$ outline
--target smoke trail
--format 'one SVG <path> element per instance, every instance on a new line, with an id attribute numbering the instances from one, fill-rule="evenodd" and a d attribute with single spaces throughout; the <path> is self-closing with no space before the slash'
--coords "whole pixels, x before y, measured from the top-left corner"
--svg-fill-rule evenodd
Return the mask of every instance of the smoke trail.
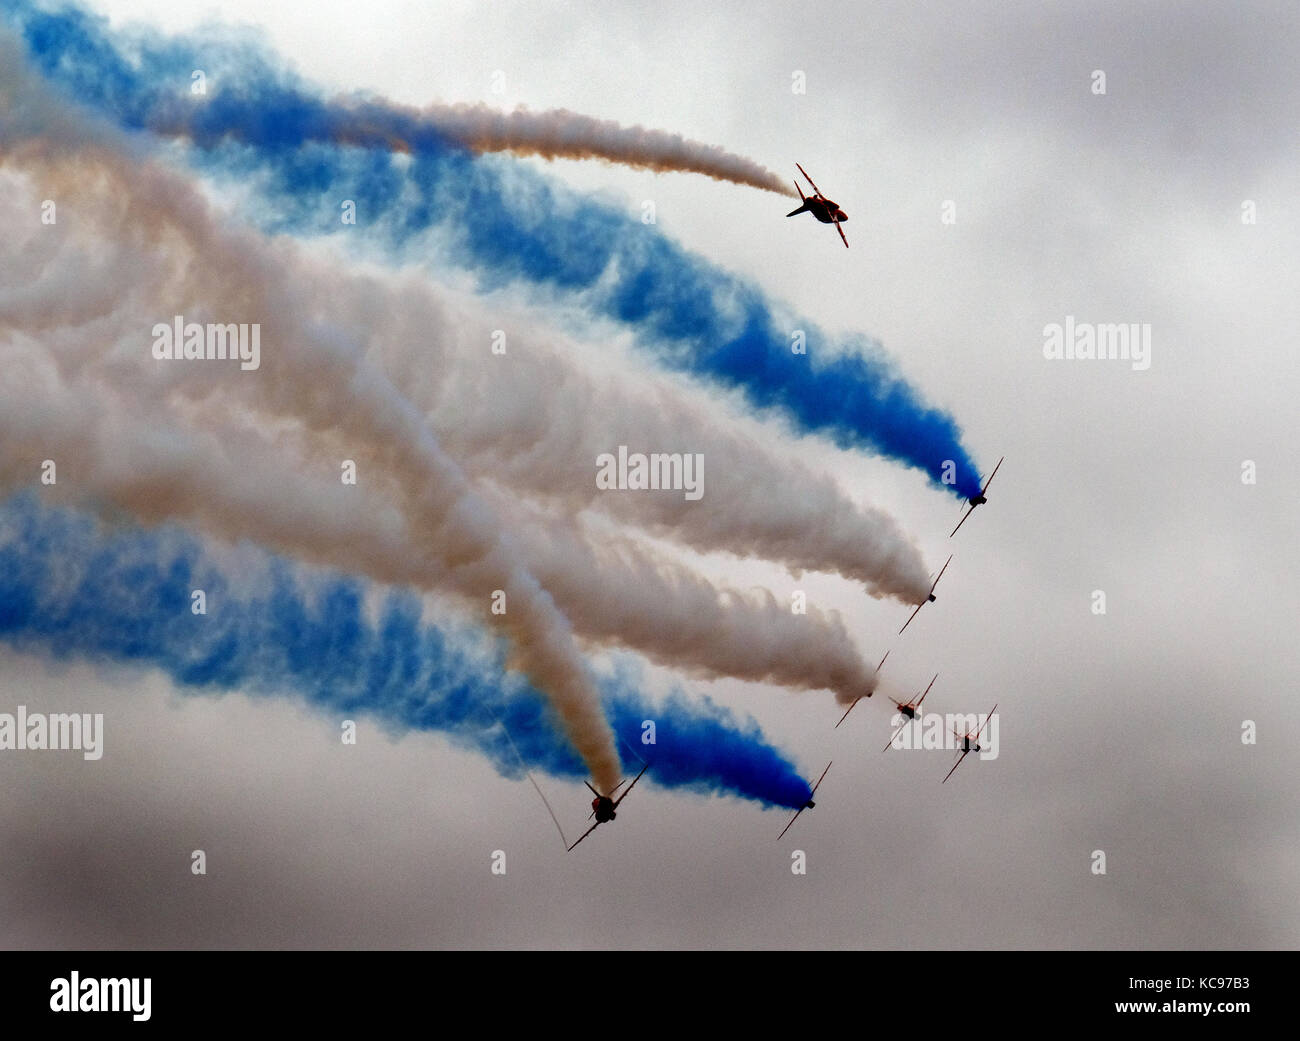
<path id="1" fill-rule="evenodd" d="M 493 718 L 504 718 L 530 767 L 562 777 L 582 778 L 587 770 L 564 737 L 564 728 L 545 698 L 516 674 L 505 674 L 500 653 L 466 632 L 422 622 L 419 600 L 407 592 L 385 591 L 373 611 L 367 608 L 368 587 L 355 580 L 303 568 L 245 546 L 238 550 L 239 568 L 233 574 L 197 538 L 173 528 L 111 530 L 76 511 L 43 506 L 32 493 L 0 502 L 0 638 L 17 649 L 63 660 L 122 663 L 159 669 L 178 685 L 198 693 L 237 690 L 264 696 L 295 694 L 326 714 L 377 718 L 390 732 L 429 731 L 445 733 L 455 744 L 486 756 L 503 776 L 520 777 L 519 768 Z M 661 786 L 737 796 L 780 807 L 796 808 L 808 799 L 808 787 L 750 719 L 743 721 L 713 703 L 691 704 L 677 693 L 656 704 L 637 692 L 632 675 L 622 672 L 602 680 L 602 701 L 618 733 L 654 763 L 648 778 Z M 644 720 L 655 720 L 657 743 L 647 748 L 639 743 Z M 192 614 L 190 593 L 205 590 L 208 614 Z"/>
<path id="2" fill-rule="evenodd" d="M 596 159 L 659 172 L 690 172 L 787 196 L 795 196 L 789 182 L 750 159 L 670 132 L 636 126 L 628 127 L 561 109 L 535 112 L 522 108 L 506 113 L 481 104 L 431 105 L 419 110 L 374 99 L 338 99 L 325 105 L 319 136 L 308 139 L 411 153 L 426 150 L 431 140 L 464 147 L 476 153 L 497 152 L 539 156 L 549 159 Z M 240 139 L 248 119 L 213 121 L 204 100 L 184 98 L 162 103 L 149 114 L 149 129 L 157 133 L 191 137 L 207 147 L 225 138 Z M 223 86 L 223 104 L 230 110 L 257 104 L 257 94 L 240 98 L 241 83 Z"/>
<path id="3" fill-rule="evenodd" d="M 631 647 L 659 664 L 707 678 L 729 677 L 805 690 L 829 689 L 845 700 L 874 691 L 877 678 L 848 635 L 837 612 L 824 612 L 809 604 L 805 615 L 792 615 L 789 603 L 781 603 L 766 589 L 747 592 L 716 586 L 697 572 L 654 553 L 625 538 L 609 537 L 596 544 L 571 517 L 555 518 L 511 496 L 515 532 L 532 569 L 583 638 L 604 646 Z"/>
<path id="4" fill-rule="evenodd" d="M 538 334 L 539 315 L 505 311 L 498 305 L 481 317 L 467 308 L 412 288 L 370 320 L 369 329 L 387 370 L 469 471 L 569 510 L 592 509 L 696 548 L 781 562 L 793 572 L 828 571 L 862 583 L 870 594 L 916 605 L 926 597 L 931 579 L 916 544 L 886 512 L 852 502 L 832 478 L 810 466 L 807 449 L 790 449 L 760 423 L 727 414 L 706 392 L 674 375 L 632 366 L 619 351 L 582 352 Z M 695 502 L 677 491 L 612 492 L 599 490 L 593 477 L 596 457 L 622 444 L 647 450 L 702 455 L 707 463 L 707 492 Z M 509 357 L 483 365 L 484 347 L 497 327 L 509 333 Z M 343 310 L 362 306 L 337 287 L 330 293 Z M 421 334 L 432 327 L 444 332 L 435 339 Z"/>
<path id="5" fill-rule="evenodd" d="M 358 95 L 304 105 L 294 101 L 292 117 L 305 141 L 330 142 L 412 153 L 436 146 L 467 149 L 474 153 L 501 152 L 555 159 L 595 159 L 658 172 L 689 172 L 786 196 L 795 196 L 789 181 L 750 159 L 672 132 L 602 120 L 563 109 L 535 112 L 523 107 L 506 113 L 481 104 L 433 104 L 423 108 L 393 104 L 381 98 Z M 137 108 L 142 126 L 156 133 L 191 137 L 206 147 L 230 138 L 265 143 L 275 140 L 266 112 L 259 111 L 266 80 L 243 81 L 236 70 L 222 69 L 214 94 L 218 109 L 210 107 L 206 96 L 158 90 L 146 105 Z M 20 0 L 8 5 L 37 38 L 78 21 L 91 32 L 94 18 L 77 12 L 42 14 Z M 151 56 L 174 58 L 184 50 L 153 37 L 136 37 Z M 220 33 L 226 45 L 255 53 L 260 62 L 269 58 L 256 43 L 236 33 Z"/>
<path id="6" fill-rule="evenodd" d="M 124 209 L 107 255 L 96 258 L 113 279 L 78 275 L 76 294 L 64 294 L 47 276 L 25 293 L 21 271 L 86 271 L 77 253 L 50 258 L 44 230 L 33 237 L 45 249 L 22 249 L 15 271 L 19 284 L 3 301 L 7 327 L 24 331 L 37 322 L 45 340 L 57 331 L 69 342 L 56 356 L 78 354 L 77 373 L 86 379 L 66 401 L 52 390 L 26 428 L 21 422 L 33 392 L 27 386 L 0 419 L 7 445 L 39 440 L 43 450 L 84 461 L 98 440 L 113 446 L 121 461 L 106 474 L 80 476 L 80 484 L 96 488 L 142 515 L 188 517 L 222 532 L 242 534 L 343 566 L 363 566 L 385 581 L 402 574 L 427 588 L 491 591 L 495 573 L 478 566 L 460 578 L 467 554 L 477 566 L 480 550 L 435 515 L 426 541 L 456 564 L 431 572 L 422 561 L 430 507 L 422 501 L 431 472 L 442 485 L 452 479 L 423 460 L 414 465 L 392 442 L 419 436 L 408 426 L 373 426 L 376 415 L 399 410 L 390 394 L 371 404 L 375 374 L 336 367 L 337 358 L 296 345 L 304 336 L 293 316 L 313 313 L 318 335 L 335 328 L 327 316 L 332 302 L 369 330 L 372 313 L 391 309 L 369 281 L 342 295 L 327 270 L 302 267 L 286 249 L 272 253 L 250 236 L 228 242 L 207 223 L 203 207 L 162 174 L 140 167 L 120 171 L 103 148 L 69 166 L 28 162 L 48 188 L 70 180 L 100 184 L 102 192 L 80 194 L 78 234 L 103 232 L 100 193 Z M 794 619 L 771 598 L 718 590 L 693 573 L 626 546 L 605 552 L 551 523 L 546 537 L 535 517 L 525 517 L 512 544 L 532 579 L 538 579 L 585 638 L 638 648 L 652 658 L 707 675 L 729 675 L 860 696 L 875 680 L 837 618 L 815 610 Z M 257 422 L 277 420 L 274 453 L 282 459 L 292 440 L 281 431 L 284 416 L 307 421 L 317 441 L 338 442 L 336 457 L 372 458 L 389 495 L 409 504 L 417 529 L 402 536 L 383 530 L 350 546 L 333 515 L 324 522 L 306 506 L 278 525 L 264 517 L 251 490 L 231 497 L 229 461 L 198 456 L 196 446 L 160 427 L 157 404 L 190 396 L 209 401 L 222 388 L 216 407 L 192 406 L 187 414 L 222 445 L 246 445 L 250 439 L 227 416 L 236 401 L 259 411 Z M 131 334 L 147 328 L 158 285 L 189 308 L 200 302 L 208 313 L 230 314 L 240 306 L 275 316 L 275 350 L 263 355 L 271 381 L 230 368 L 178 371 L 148 360 L 141 343 L 130 357 Z M 163 444 L 169 471 L 160 480 L 154 446 L 123 441 L 132 408 L 104 422 L 97 415 L 138 381 L 142 407 L 153 408 L 150 426 Z M 117 336 L 101 322 L 89 346 L 55 323 L 68 297 L 88 294 L 119 311 Z M 290 486 L 257 469 L 269 451 L 244 449 L 232 457 L 245 488 L 254 476 L 283 513 L 295 500 L 315 501 L 318 490 Z M 319 296 L 284 296 L 281 283 L 314 287 Z M 80 432 L 42 430 L 66 414 Z M 169 243 L 165 265 L 150 246 L 155 238 Z M 275 307 L 248 292 L 250 277 Z M 133 250 L 131 239 L 144 231 L 149 241 Z M 36 149 L 40 140 L 21 137 L 22 148 Z M 112 360 L 93 361 L 96 350 Z"/>
<path id="7" fill-rule="evenodd" d="M 244 181 L 262 174 L 261 189 L 272 206 L 278 227 L 335 232 L 339 199 L 354 198 L 365 222 L 381 223 L 396 245 L 415 245 L 430 228 L 443 231 L 453 258 L 490 285 L 523 284 L 538 292 L 575 294 L 598 315 L 629 324 L 661 362 L 743 392 L 753 406 L 781 411 L 806 431 L 825 435 L 843 447 L 867 449 L 922 471 L 934 484 L 963 498 L 978 493 L 979 473 L 951 416 L 925 403 L 876 347 L 862 340 L 834 346 L 811 324 L 782 313 L 754 286 L 726 273 L 616 210 L 569 192 L 527 170 L 476 160 L 435 135 L 412 133 L 399 163 L 389 149 L 320 144 L 341 111 L 275 68 L 265 53 L 217 43 L 137 37 L 129 42 L 135 62 L 126 60 L 103 20 L 77 12 L 40 13 L 18 3 L 15 17 L 42 69 L 82 99 L 100 106 L 131 128 L 144 129 L 176 107 L 175 96 L 195 66 L 212 69 L 240 87 L 228 97 L 216 90 L 188 133 L 200 143 L 237 135 L 243 144 L 214 147 L 209 162 Z M 805 334 L 807 355 L 790 351 L 795 331 Z M 378 137 L 394 128 L 380 124 L 371 129 Z"/>

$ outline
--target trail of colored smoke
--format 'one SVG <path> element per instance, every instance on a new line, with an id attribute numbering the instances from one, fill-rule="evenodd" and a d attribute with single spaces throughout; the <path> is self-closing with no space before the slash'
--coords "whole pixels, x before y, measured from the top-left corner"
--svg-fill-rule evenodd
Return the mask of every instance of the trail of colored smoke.
<path id="1" fill-rule="evenodd" d="M 238 690 L 261 696 L 295 695 L 327 714 L 371 716 L 395 733 L 431 730 L 489 758 L 502 775 L 519 776 L 519 765 L 494 719 L 503 719 L 530 768 L 577 780 L 587 774 L 546 699 L 516 674 L 504 672 L 501 651 L 467 631 L 423 620 L 418 597 L 290 562 L 244 545 L 237 549 L 237 570 L 193 536 L 178 529 L 109 528 L 83 512 L 42 506 L 34 494 L 19 494 L 0 505 L 0 638 L 17 649 L 65 661 L 108 662 L 158 668 L 180 687 L 196 693 Z M 789 762 L 765 740 L 759 728 L 708 701 L 690 701 L 676 693 L 656 704 L 637 691 L 635 675 L 626 671 L 601 679 L 605 709 L 617 733 L 654 764 L 649 777 L 660 786 L 739 796 L 773 806 L 795 808 L 808 799 L 808 788 Z M 656 742 L 648 747 L 639 742 L 645 720 L 655 721 Z M 193 614 L 191 593 L 204 590 L 207 614 Z M 367 610 L 367 594 L 378 592 L 378 607 Z"/>
<path id="2" fill-rule="evenodd" d="M 205 160 L 221 173 L 257 180 L 274 209 L 273 224 L 299 233 L 337 231 L 337 203 L 353 198 L 364 222 L 381 224 L 397 248 L 417 243 L 429 229 L 444 230 L 455 262 L 476 273 L 486 287 L 522 282 L 536 291 L 576 295 L 598 315 L 629 324 L 662 363 L 740 391 L 758 408 L 780 410 L 804 431 L 825 435 L 841 446 L 871 450 L 925 473 L 933 483 L 964 498 L 978 493 L 979 473 L 951 416 L 925 403 L 882 354 L 864 342 L 832 346 L 812 324 L 781 313 L 759 289 L 692 254 L 653 229 L 606 205 L 573 194 L 531 171 L 472 157 L 430 126 L 414 126 L 399 112 L 368 122 L 368 135 L 350 146 L 336 143 L 350 107 L 327 101 L 278 67 L 275 57 L 244 39 L 220 41 L 207 32 L 201 45 L 183 37 L 116 36 L 102 19 L 73 9 L 50 14 L 13 0 L 9 10 L 39 67 L 82 101 L 99 107 L 130 128 L 182 132 L 208 150 Z M 178 101 L 193 68 L 208 69 L 214 88 L 203 106 Z M 789 343 L 795 329 L 805 332 L 807 354 L 794 354 Z"/>

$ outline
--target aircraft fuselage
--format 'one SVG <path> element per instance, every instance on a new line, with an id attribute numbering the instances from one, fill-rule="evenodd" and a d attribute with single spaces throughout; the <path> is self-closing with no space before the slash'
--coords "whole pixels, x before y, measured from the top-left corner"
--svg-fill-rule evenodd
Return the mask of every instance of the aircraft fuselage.
<path id="1" fill-rule="evenodd" d="M 811 197 L 805 196 L 800 207 L 790 212 L 787 216 L 791 217 L 803 212 L 810 212 L 819 221 L 823 223 L 842 223 L 848 220 L 847 215 L 834 202 L 813 196 Z"/>
<path id="2" fill-rule="evenodd" d="M 848 220 L 847 216 L 834 201 L 814 198 L 808 198 L 807 203 L 809 211 L 822 223 L 844 222 Z"/>

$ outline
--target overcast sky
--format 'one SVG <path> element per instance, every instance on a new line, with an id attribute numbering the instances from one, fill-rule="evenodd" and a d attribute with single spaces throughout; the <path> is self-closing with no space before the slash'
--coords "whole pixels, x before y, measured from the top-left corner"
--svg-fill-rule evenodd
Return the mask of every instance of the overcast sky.
<path id="1" fill-rule="evenodd" d="M 786 174 L 798 160 L 848 212 L 851 248 L 773 195 L 686 175 L 655 176 L 594 163 L 533 163 L 576 186 L 628 202 L 655 199 L 659 228 L 829 328 L 875 337 L 913 383 L 955 415 L 984 468 L 1007 456 L 985 507 L 950 541 L 958 504 L 898 467 L 805 439 L 799 449 L 865 501 L 889 507 L 937 564 L 956 553 L 936 602 L 897 638 L 906 609 L 828 575 L 795 579 L 775 566 L 710 559 L 713 574 L 841 610 L 871 660 L 890 648 L 889 681 L 907 694 L 941 673 L 927 708 L 980 713 L 999 703 L 999 758 L 969 762 L 944 786 L 949 752 L 882 752 L 890 715 L 875 698 L 841 726 L 830 695 L 689 680 L 688 687 L 745 710 L 813 777 L 835 759 L 816 806 L 777 844 L 786 817 L 745 803 L 639 788 L 612 823 L 566 857 L 536 793 L 433 734 L 390 739 L 365 723 L 355 749 L 339 745 L 334 722 L 285 701 L 179 696 L 159 674 L 63 667 L 0 649 L 1 706 L 106 712 L 106 753 L 98 763 L 56 754 L 0 754 L 0 944 L 12 947 L 1296 947 L 1300 872 L 1296 510 L 1300 179 L 1300 15 L 1292 4 L 840 4 L 267 3 L 226 0 L 221 18 L 264 27 L 272 46 L 307 77 L 332 89 L 367 88 L 406 103 L 462 101 L 564 108 L 713 142 Z M 1151 365 L 1043 358 L 1043 327 L 1066 321 L 1150 324 Z M 93 9 L 168 30 L 191 30 L 214 9 L 175 0 L 96 0 Z M 589 806 L 584 787 L 540 778 L 567 828 L 577 829 Z M 208 876 L 190 875 L 189 852 L 207 851 Z M 807 875 L 791 873 L 791 850 L 806 852 Z M 1242 745 L 1243 720 L 1257 723 L 1258 744 Z M 504 878 L 489 871 L 496 849 L 508 856 Z M 1242 224 L 1242 201 L 1256 202 L 1257 224 Z M 1257 464 L 1258 484 L 1242 484 L 1243 461 Z M 1092 874 L 1093 850 L 1106 852 L 1106 875 Z M 940 222 L 944 200 L 956 203 L 956 225 Z M 493 71 L 505 73 L 506 95 L 490 93 Z M 1091 92 L 1093 70 L 1105 71 L 1106 94 Z M 1094 590 L 1106 592 L 1107 614 L 1092 613 Z M 807 94 L 791 93 L 794 71 L 806 73 Z"/>

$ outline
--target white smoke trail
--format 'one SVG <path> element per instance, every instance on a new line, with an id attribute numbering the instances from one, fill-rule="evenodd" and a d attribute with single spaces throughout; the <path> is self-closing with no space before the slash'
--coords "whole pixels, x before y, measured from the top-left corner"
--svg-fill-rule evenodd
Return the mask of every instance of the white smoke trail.
<path id="1" fill-rule="evenodd" d="M 401 289 L 401 305 L 376 308 L 367 317 L 385 368 L 469 471 L 570 510 L 592 508 L 703 552 L 719 551 L 782 563 L 796 575 L 808 570 L 835 573 L 863 584 L 869 594 L 915 605 L 925 599 L 930 585 L 929 571 L 914 540 L 883 510 L 854 503 L 831 476 L 809 465 L 806 446 L 785 447 L 764 424 L 736 414 L 709 391 L 678 375 L 653 371 L 614 342 L 580 355 L 571 345 L 538 331 L 539 315 L 495 305 L 484 317 L 445 291 L 434 297 L 424 282 Z M 633 450 L 702 453 L 708 467 L 704 497 L 688 501 L 680 491 L 601 491 L 595 483 L 596 458 L 624 443 Z M 488 347 L 496 330 L 505 334 L 506 355 L 489 356 Z"/>
<path id="2" fill-rule="evenodd" d="M 659 664 L 710 678 L 724 676 L 796 689 L 830 689 L 843 701 L 874 691 L 876 676 L 848 635 L 837 612 L 824 612 L 811 604 L 801 616 L 766 590 L 743 591 L 718 586 L 693 570 L 629 539 L 608 535 L 598 542 L 570 515 L 560 518 L 520 500 L 514 492 L 500 492 L 496 502 L 513 501 L 512 525 L 533 570 L 584 639 L 601 644 L 633 647 Z"/>
<path id="3" fill-rule="evenodd" d="M 688 172 L 793 198 L 792 182 L 744 156 L 667 131 L 620 124 L 561 109 L 536 112 L 523 107 L 506 112 L 480 104 L 435 104 L 419 108 L 370 99 L 343 97 L 332 102 L 319 128 L 319 140 L 411 153 L 418 147 L 416 139 L 435 133 L 439 138 L 475 152 L 507 152 L 553 159 L 599 160 L 657 172 Z M 190 136 L 203 101 L 180 95 L 151 114 L 149 124 L 153 132 L 174 136 Z M 237 136 L 239 131 L 232 129 L 223 136 Z"/>
<path id="4" fill-rule="evenodd" d="M 792 197 L 790 182 L 748 158 L 670 132 L 637 126 L 626 127 L 609 120 L 600 120 L 563 109 L 535 112 L 522 108 L 505 113 L 482 105 L 434 105 L 411 113 L 394 106 L 367 104 L 357 106 L 358 115 L 390 118 L 394 112 L 406 114 L 418 124 L 427 123 L 440 133 L 479 152 L 498 151 L 537 155 L 547 158 L 597 159 L 663 172 L 691 172 Z"/>
<path id="5" fill-rule="evenodd" d="M 743 591 L 718 585 L 693 569 L 632 539 L 587 525 L 583 514 L 557 514 L 519 496 L 517 490 L 481 480 L 475 484 L 510 530 L 528 566 L 572 624 L 580 639 L 589 644 L 630 648 L 663 665 L 704 678 L 730 677 L 800 689 L 831 689 L 841 701 L 861 697 L 875 688 L 876 676 L 845 629 L 837 613 L 806 604 L 806 614 L 797 615 L 765 590 Z M 307 460 L 332 460 L 358 447 L 325 431 L 314 435 L 310 444 L 294 444 L 295 438 L 280 432 L 273 449 Z M 190 412 L 194 425 L 209 431 L 236 429 L 224 414 L 224 404 L 208 401 Z M 384 481 L 383 498 L 401 507 L 406 503 L 402 488 Z M 251 418 L 258 428 L 266 427 L 268 419 L 260 414 Z M 411 534 L 417 545 L 423 539 L 418 529 Z M 346 303 L 346 292 L 330 294 Z M 252 429 L 240 431 L 243 438 L 257 433 Z"/>

